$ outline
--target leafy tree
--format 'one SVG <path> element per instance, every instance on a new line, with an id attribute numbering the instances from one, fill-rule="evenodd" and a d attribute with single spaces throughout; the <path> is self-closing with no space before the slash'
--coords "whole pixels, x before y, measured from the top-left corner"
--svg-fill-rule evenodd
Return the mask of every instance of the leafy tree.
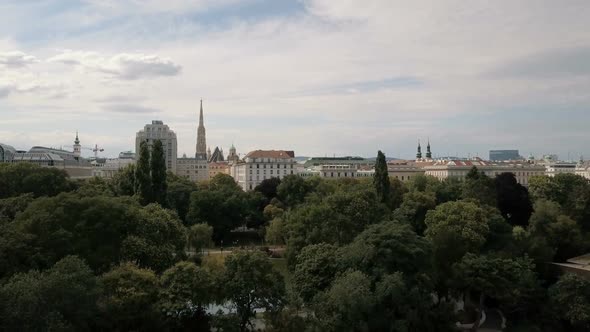
<path id="1" fill-rule="evenodd" d="M 150 161 L 151 179 L 152 191 L 154 202 L 156 202 L 163 206 L 165 206 L 167 202 L 167 183 L 166 179 L 167 175 L 166 170 L 166 164 L 163 146 L 161 140 L 155 140 L 152 148 Z"/>
<path id="2" fill-rule="evenodd" d="M 548 200 L 554 200 L 557 194 L 558 190 L 556 185 L 553 181 L 551 177 L 543 175 L 544 176 L 534 176 L 529 179 L 528 187 L 532 197 L 534 201 L 541 199 Z"/>
<path id="3" fill-rule="evenodd" d="M 73 187 L 65 171 L 57 168 L 43 167 L 30 163 L 13 163 L 0 168 L 0 198 L 6 198 L 28 193 L 32 193 L 34 197 L 47 196 L 54 196 L 62 192 L 70 191 Z"/>
<path id="4" fill-rule="evenodd" d="M 174 327 L 195 330 L 208 330 L 208 321 L 205 311 L 206 306 L 214 300 L 214 295 L 212 291 L 214 288 L 214 284 L 213 276 L 205 269 L 197 266 L 191 262 L 179 262 L 164 272 L 161 277 L 160 306 Z"/>
<path id="5" fill-rule="evenodd" d="M 99 309 L 102 316 L 103 329 L 126 331 L 134 330 L 151 331 L 155 331 L 162 328 L 162 317 L 156 305 L 159 297 L 159 285 L 157 277 L 154 272 L 148 269 L 143 269 L 132 263 L 122 263 L 100 277 L 101 282 L 103 286 L 103 293 L 98 302 Z"/>
<path id="6" fill-rule="evenodd" d="M 148 144 L 145 141 L 140 143 L 140 147 L 139 156 L 135 169 L 135 177 L 134 181 L 135 187 L 135 192 L 138 196 L 142 205 L 146 205 L 150 203 L 154 202 L 154 196 L 151 177 L 150 158 L 150 153 Z"/>
<path id="7" fill-rule="evenodd" d="M 242 190 L 236 182 L 233 177 L 227 174 L 221 173 L 217 173 L 209 182 L 209 189 L 211 190 L 223 192 L 242 192 Z"/>
<path id="8" fill-rule="evenodd" d="M 297 257 L 297 263 L 295 266 L 293 277 L 293 286 L 298 295 L 305 301 L 310 303 L 315 296 L 329 287 L 332 282 L 341 268 L 339 261 L 338 247 L 328 244 L 322 243 L 304 247 Z"/>
<path id="9" fill-rule="evenodd" d="M 535 211 L 531 218 L 529 228 L 529 235 L 532 245 L 542 246 L 546 243 L 552 250 L 555 255 L 554 259 L 561 262 L 584 253 L 586 248 L 583 242 L 583 237 L 579 227 L 574 220 L 563 214 L 559 205 L 555 202 L 538 199 L 535 204 Z"/>
<path id="10" fill-rule="evenodd" d="M 282 276 L 278 272 L 274 270 L 269 259 L 264 253 L 257 251 L 252 252 L 242 251 L 233 252 L 233 253 L 226 258 L 225 265 L 226 271 L 222 281 L 226 293 L 226 297 L 234 304 L 237 314 L 240 319 L 240 331 L 246 331 L 251 324 L 251 319 L 254 317 L 256 309 L 264 309 L 270 312 L 280 309 L 284 303 L 285 288 Z"/>
<path id="11" fill-rule="evenodd" d="M 289 207 L 293 207 L 298 204 L 303 203 L 305 196 L 309 193 L 311 189 L 308 183 L 304 179 L 297 175 L 288 175 L 282 179 L 281 184 L 277 188 L 277 195 L 279 199 L 283 202 Z"/>
<path id="12" fill-rule="evenodd" d="M 209 225 L 205 224 L 195 224 L 190 227 L 189 232 L 189 244 L 196 252 L 200 252 L 204 248 L 210 247 L 212 243 L 213 227 Z"/>
<path id="13" fill-rule="evenodd" d="M 393 221 L 386 221 L 381 223 L 370 226 L 355 238 L 351 244 L 342 248 L 343 263 L 349 267 L 359 270 L 377 278 L 383 275 L 398 272 L 404 272 L 409 278 L 422 271 L 428 271 L 430 267 L 431 246 L 429 242 L 412 231 L 410 226 Z"/>
<path id="14" fill-rule="evenodd" d="M 495 177 L 496 191 L 496 196 L 497 206 L 504 218 L 512 225 L 527 225 L 530 217 L 533 211 L 532 203 L 529 197 L 528 191 L 525 187 L 518 183 L 514 174 L 512 173 L 503 173 Z"/>
<path id="15" fill-rule="evenodd" d="M 135 193 L 136 184 L 135 182 L 136 164 L 130 164 L 119 170 L 111 180 L 111 184 L 112 190 L 116 195 L 121 196 L 133 196 Z"/>
<path id="16" fill-rule="evenodd" d="M 574 327 L 580 331 L 588 331 L 590 328 L 590 281 L 578 275 L 568 273 L 560 277 L 557 283 L 550 287 L 549 292 L 550 298 L 554 309 Z"/>
<path id="17" fill-rule="evenodd" d="M 349 270 L 342 275 L 336 278 L 329 289 L 319 298 L 315 306 L 315 312 L 322 325 L 322 330 L 331 331 L 359 331 L 368 330 L 371 314 L 375 305 L 375 297 L 371 290 L 371 281 L 370 277 L 359 271 Z"/>
<path id="18" fill-rule="evenodd" d="M 185 178 L 177 176 L 170 172 L 167 175 L 167 206 L 176 211 L 181 220 L 186 223 L 186 217 L 188 213 L 190 205 L 190 198 L 192 193 L 198 190 L 197 184 Z"/>
<path id="19" fill-rule="evenodd" d="M 30 193 L 14 197 L 2 199 L 0 199 L 0 224 L 11 221 L 15 218 L 18 213 L 23 212 L 26 208 L 33 200 L 33 195 Z"/>
<path id="20" fill-rule="evenodd" d="M 268 220 L 272 220 L 283 217 L 284 212 L 285 213 L 284 209 L 273 204 L 269 204 L 264 208 L 263 212 L 263 216 Z"/>
<path id="21" fill-rule="evenodd" d="M 492 298 L 498 301 L 501 308 L 508 312 L 526 309 L 527 305 L 535 298 L 538 285 L 532 261 L 528 258 L 499 258 L 487 256 L 480 256 L 469 253 L 464 256 L 460 262 L 456 263 L 453 267 L 456 271 L 456 288 L 465 292 L 470 291 L 479 293 L 479 307 L 483 309 L 486 298 Z"/>
<path id="22" fill-rule="evenodd" d="M 390 189 L 390 185 L 388 169 L 386 159 L 384 154 L 380 151 L 378 151 L 375 167 L 375 173 L 373 179 L 373 183 L 379 199 L 382 203 L 389 203 Z"/>
<path id="23" fill-rule="evenodd" d="M 265 198 L 267 203 L 268 204 L 273 198 L 277 197 L 277 189 L 281 182 L 281 180 L 277 177 L 271 177 L 271 178 L 263 180 L 261 183 L 256 186 L 254 190 L 261 193 Z"/>
<path id="24" fill-rule="evenodd" d="M 402 204 L 404 195 L 407 191 L 407 188 L 401 180 L 394 178 L 390 178 L 390 201 L 386 205 L 393 209 L 397 209 Z"/>
<path id="25" fill-rule="evenodd" d="M 279 218 L 270 221 L 269 225 L 266 228 L 265 237 L 265 241 L 270 244 L 275 245 L 282 245 L 286 243 L 285 236 L 284 221 Z"/>
<path id="26" fill-rule="evenodd" d="M 426 228 L 425 220 L 427 212 L 435 208 L 436 206 L 436 201 L 435 194 L 431 192 L 410 191 L 404 195 L 403 201 L 400 207 L 394 211 L 393 215 L 395 220 L 411 225 L 414 231 L 419 235 L 423 235 Z"/>
<path id="27" fill-rule="evenodd" d="M 228 235 L 231 230 L 241 225 L 245 219 L 247 207 L 244 198 L 243 193 L 235 193 L 228 195 L 224 192 L 211 190 L 199 190 L 191 194 L 191 199 L 188 213 L 186 219 L 188 225 L 203 223 L 211 225 L 214 230 L 214 239 L 218 242 Z"/>
<path id="28" fill-rule="evenodd" d="M 114 194 L 111 185 L 105 179 L 98 177 L 93 177 L 93 178 L 81 180 L 78 181 L 78 187 L 75 191 L 77 194 L 83 197 L 88 197 L 104 195 L 105 196 L 113 196 Z"/>
<path id="29" fill-rule="evenodd" d="M 465 180 L 463 184 L 462 197 L 464 199 L 473 199 L 478 201 L 482 204 L 486 204 L 492 206 L 496 206 L 496 192 L 494 180 L 490 178 L 482 172 L 479 172 L 476 166 L 473 166 L 466 176 Z"/>
<path id="30" fill-rule="evenodd" d="M 14 274 L 0 289 L 0 329 L 9 331 L 26 330 L 32 330 L 36 331 L 57 329 L 78 330 L 89 330 L 96 311 L 96 302 L 99 292 L 99 287 L 96 279 L 89 267 L 81 260 L 74 256 L 68 256 L 59 261 L 51 268 L 43 272 L 32 270 L 26 273 Z"/>

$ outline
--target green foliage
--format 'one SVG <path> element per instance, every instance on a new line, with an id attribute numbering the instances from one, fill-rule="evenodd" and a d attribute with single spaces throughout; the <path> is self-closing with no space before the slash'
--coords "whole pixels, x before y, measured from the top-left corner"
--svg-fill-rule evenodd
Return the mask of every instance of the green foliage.
<path id="1" fill-rule="evenodd" d="M 309 193 L 311 189 L 309 184 L 304 179 L 297 175 L 288 175 L 282 179 L 281 184 L 277 188 L 277 194 L 278 198 L 288 206 L 293 207 L 299 204 L 304 202 L 305 196 Z"/>
<path id="2" fill-rule="evenodd" d="M 435 208 L 436 206 L 436 201 L 435 194 L 431 192 L 411 191 L 404 195 L 403 202 L 399 208 L 394 211 L 393 216 L 395 220 L 411 225 L 414 231 L 419 235 L 423 235 L 426 228 L 425 220 L 427 212 Z"/>
<path id="3" fill-rule="evenodd" d="M 78 181 L 78 187 L 75 191 L 79 196 L 83 197 L 102 196 L 100 195 L 108 196 L 112 196 L 114 195 L 111 184 L 102 178 L 96 177 L 92 178 Z"/>
<path id="4" fill-rule="evenodd" d="M 278 193 L 277 192 L 279 184 L 280 186 L 281 180 L 277 177 L 271 177 L 271 178 L 263 180 L 261 183 L 256 186 L 254 190 L 260 193 L 265 197 L 267 204 L 274 198 L 277 197 Z"/>
<path id="5" fill-rule="evenodd" d="M 162 317 L 156 304 L 159 297 L 159 285 L 157 277 L 154 272 L 148 269 L 142 269 L 132 263 L 122 263 L 100 277 L 101 282 L 103 286 L 103 293 L 98 302 L 100 312 L 103 317 L 101 320 L 102 329 L 126 331 L 132 330 L 155 331 L 162 327 Z"/>
<path id="6" fill-rule="evenodd" d="M 211 247 L 212 244 L 213 228 L 212 226 L 205 224 L 196 224 L 189 227 L 188 238 L 190 246 L 197 252 L 201 251 L 204 247 L 205 248 Z"/>
<path id="7" fill-rule="evenodd" d="M 285 233 L 284 222 L 282 219 L 273 219 L 266 228 L 265 239 L 266 243 L 274 245 L 282 245 L 286 243 L 285 237 Z"/>
<path id="8" fill-rule="evenodd" d="M 154 202 L 154 196 L 151 177 L 150 158 L 150 153 L 148 144 L 145 141 L 140 143 L 140 147 L 139 156 L 135 169 L 135 175 L 134 179 L 135 189 L 135 193 L 139 198 L 142 205 L 146 205 L 150 203 Z"/>
<path id="9" fill-rule="evenodd" d="M 135 164 L 130 164 L 125 167 L 121 169 L 115 174 L 111 180 L 111 184 L 112 190 L 116 195 L 121 196 L 132 196 L 135 194 L 135 190 L 136 186 L 135 179 L 136 168 Z"/>
<path id="10" fill-rule="evenodd" d="M 89 330 L 96 311 L 96 301 L 100 290 L 96 278 L 86 264 L 76 256 L 68 256 L 59 261 L 47 271 L 41 272 L 34 270 L 24 273 L 14 274 L 0 289 L 0 330 L 17 331 L 21 330 L 42 331 L 57 329 L 74 330 Z"/>
<path id="11" fill-rule="evenodd" d="M 255 314 L 254 309 L 264 309 L 270 312 L 279 310 L 284 304 L 285 287 L 282 276 L 278 272 L 274 270 L 268 257 L 261 252 L 257 251 L 250 252 L 244 251 L 237 251 L 228 256 L 225 262 L 225 273 L 222 280 L 223 286 L 227 299 L 231 301 L 235 307 L 238 316 L 240 320 L 240 330 L 245 332 L 251 323 L 251 320 Z"/>
<path id="12" fill-rule="evenodd" d="M 378 197 L 381 203 L 389 203 L 390 195 L 390 185 L 388 169 L 386 159 L 384 154 L 380 151 L 378 151 L 375 167 L 375 173 L 373 179 L 373 183 Z"/>
<path id="13" fill-rule="evenodd" d="M 466 176 L 464 183 L 463 181 L 462 199 L 472 199 L 484 204 L 491 206 L 496 206 L 496 192 L 494 180 L 490 178 L 482 172 L 478 172 L 477 167 L 473 166 L 473 167 Z"/>
<path id="14" fill-rule="evenodd" d="M 190 327 L 196 330 L 208 330 L 208 320 L 205 314 L 205 307 L 214 300 L 214 295 L 212 291 L 214 288 L 214 281 L 213 277 L 206 269 L 197 266 L 191 262 L 179 262 L 164 272 L 161 277 L 160 307 L 171 322 L 171 326 L 183 327 L 187 328 Z"/>
<path id="15" fill-rule="evenodd" d="M 17 214 L 23 212 L 26 208 L 34 199 L 33 195 L 30 193 L 18 196 L 2 199 L 0 199 L 0 224 L 9 222 L 15 219 Z"/>
<path id="16" fill-rule="evenodd" d="M 318 294 L 326 289 L 334 279 L 341 268 L 339 262 L 340 258 L 337 247 L 329 244 L 322 243 L 313 245 L 306 246 L 297 257 L 297 263 L 293 275 L 293 282 L 294 288 L 298 295 L 305 301 L 309 303 Z"/>
<path id="17" fill-rule="evenodd" d="M 60 193 L 72 190 L 74 186 L 69 181 L 67 173 L 63 170 L 55 168 L 41 167 L 31 163 L 13 163 L 0 168 L 0 199 L 31 193 L 34 197 L 47 196 L 54 196 Z"/>
<path id="18" fill-rule="evenodd" d="M 197 184 L 185 178 L 177 176 L 169 172 L 166 177 L 167 181 L 167 206 L 177 212 L 178 215 L 181 220 L 186 223 L 186 217 L 188 213 L 190 205 L 190 198 L 192 193 L 198 190 Z"/>
<path id="19" fill-rule="evenodd" d="M 549 294 L 553 305 L 553 309 L 559 313 L 563 317 L 573 326 L 577 328 L 581 331 L 590 329 L 590 281 L 586 278 L 573 274 L 568 273 L 560 277 L 559 281 L 549 289 Z"/>
<path id="20" fill-rule="evenodd" d="M 166 206 L 167 200 L 166 193 L 167 195 L 167 183 L 166 179 L 167 175 L 166 170 L 166 164 L 163 146 L 161 140 L 155 140 L 152 148 L 150 161 L 151 179 L 152 192 L 154 201 L 158 203 L 163 206 Z"/>

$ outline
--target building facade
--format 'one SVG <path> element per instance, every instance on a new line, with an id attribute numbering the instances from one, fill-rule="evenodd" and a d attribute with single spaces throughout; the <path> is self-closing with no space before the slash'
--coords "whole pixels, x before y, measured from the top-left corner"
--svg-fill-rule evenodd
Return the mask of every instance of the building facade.
<path id="1" fill-rule="evenodd" d="M 269 179 L 274 177 L 278 178 L 282 178 L 288 175 L 296 174 L 296 165 L 295 156 L 293 151 L 277 150 L 257 150 L 249 153 L 245 156 L 243 161 L 236 163 L 231 166 L 231 175 L 242 189 L 247 190 L 252 190 L 265 179 Z"/>
<path id="2" fill-rule="evenodd" d="M 577 170 L 577 164 L 572 162 L 550 162 L 545 164 L 545 175 L 550 176 L 548 177 L 553 177 L 558 174 L 568 173 L 569 174 L 576 174 Z"/>
<path id="3" fill-rule="evenodd" d="M 212 162 L 208 164 L 209 168 L 209 180 L 218 174 L 226 174 L 230 175 L 231 171 L 230 166 L 228 162 Z"/>
<path id="4" fill-rule="evenodd" d="M 519 155 L 519 150 L 490 150 L 489 153 L 489 160 L 492 161 L 502 161 L 519 160 L 523 158 Z"/>
<path id="5" fill-rule="evenodd" d="M 472 160 L 450 160 L 440 161 L 430 166 L 424 166 L 425 174 L 438 178 L 440 180 L 444 180 L 452 177 L 461 180 L 465 178 L 474 165 L 479 171 L 492 178 L 503 173 L 512 173 L 515 175 L 517 182 L 528 187 L 529 179 L 534 176 L 541 176 L 545 174 L 545 167 L 541 165 L 531 164 L 525 162 L 521 163 L 494 163 L 477 158 Z"/>
<path id="6" fill-rule="evenodd" d="M 171 129 L 160 120 L 153 120 L 151 124 L 146 124 L 143 129 L 136 133 L 136 142 L 135 146 L 137 155 L 139 157 L 140 146 L 141 142 L 146 142 L 150 148 L 156 140 L 160 140 L 162 142 L 167 170 L 177 175 L 177 137 L 174 131 L 170 130 Z"/>
<path id="7" fill-rule="evenodd" d="M 129 151 L 119 153 L 119 158 L 114 158 L 106 159 L 102 162 L 97 162 L 93 163 L 93 168 L 92 175 L 97 177 L 106 178 L 112 178 L 122 169 L 136 162 L 135 157 L 135 153 Z"/>
<path id="8" fill-rule="evenodd" d="M 188 179 L 193 182 L 199 182 L 204 181 L 209 179 L 209 169 L 208 164 L 205 160 L 198 158 L 189 158 L 183 157 L 177 159 L 177 175 Z"/>

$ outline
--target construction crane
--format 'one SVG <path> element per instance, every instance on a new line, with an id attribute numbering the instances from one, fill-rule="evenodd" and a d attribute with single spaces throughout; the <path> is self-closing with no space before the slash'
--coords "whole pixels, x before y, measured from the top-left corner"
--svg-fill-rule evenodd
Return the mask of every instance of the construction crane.
<path id="1" fill-rule="evenodd" d="M 104 152 L 104 149 L 97 146 L 99 145 L 95 144 L 96 145 L 92 148 L 88 147 L 82 147 L 82 149 L 89 150 L 93 152 L 94 154 L 94 159 L 97 159 L 98 157 L 98 152 Z"/>

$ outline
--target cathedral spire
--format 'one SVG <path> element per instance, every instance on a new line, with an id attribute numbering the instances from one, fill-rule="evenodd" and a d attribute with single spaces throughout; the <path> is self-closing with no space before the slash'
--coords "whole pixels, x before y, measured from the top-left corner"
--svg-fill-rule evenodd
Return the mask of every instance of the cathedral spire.
<path id="1" fill-rule="evenodd" d="M 206 134 L 204 125 L 203 114 L 203 109 L 202 98 L 200 102 L 199 124 L 197 130 L 197 138 L 196 151 L 195 158 L 200 159 L 207 160 L 207 155 Z"/>
<path id="2" fill-rule="evenodd" d="M 422 158 L 422 154 L 421 149 L 420 140 L 418 140 L 418 144 L 416 157 L 417 159 L 421 159 Z"/>
<path id="3" fill-rule="evenodd" d="M 429 137 L 428 139 L 426 155 L 427 160 L 428 159 L 432 159 L 431 146 L 430 147 Z"/>

